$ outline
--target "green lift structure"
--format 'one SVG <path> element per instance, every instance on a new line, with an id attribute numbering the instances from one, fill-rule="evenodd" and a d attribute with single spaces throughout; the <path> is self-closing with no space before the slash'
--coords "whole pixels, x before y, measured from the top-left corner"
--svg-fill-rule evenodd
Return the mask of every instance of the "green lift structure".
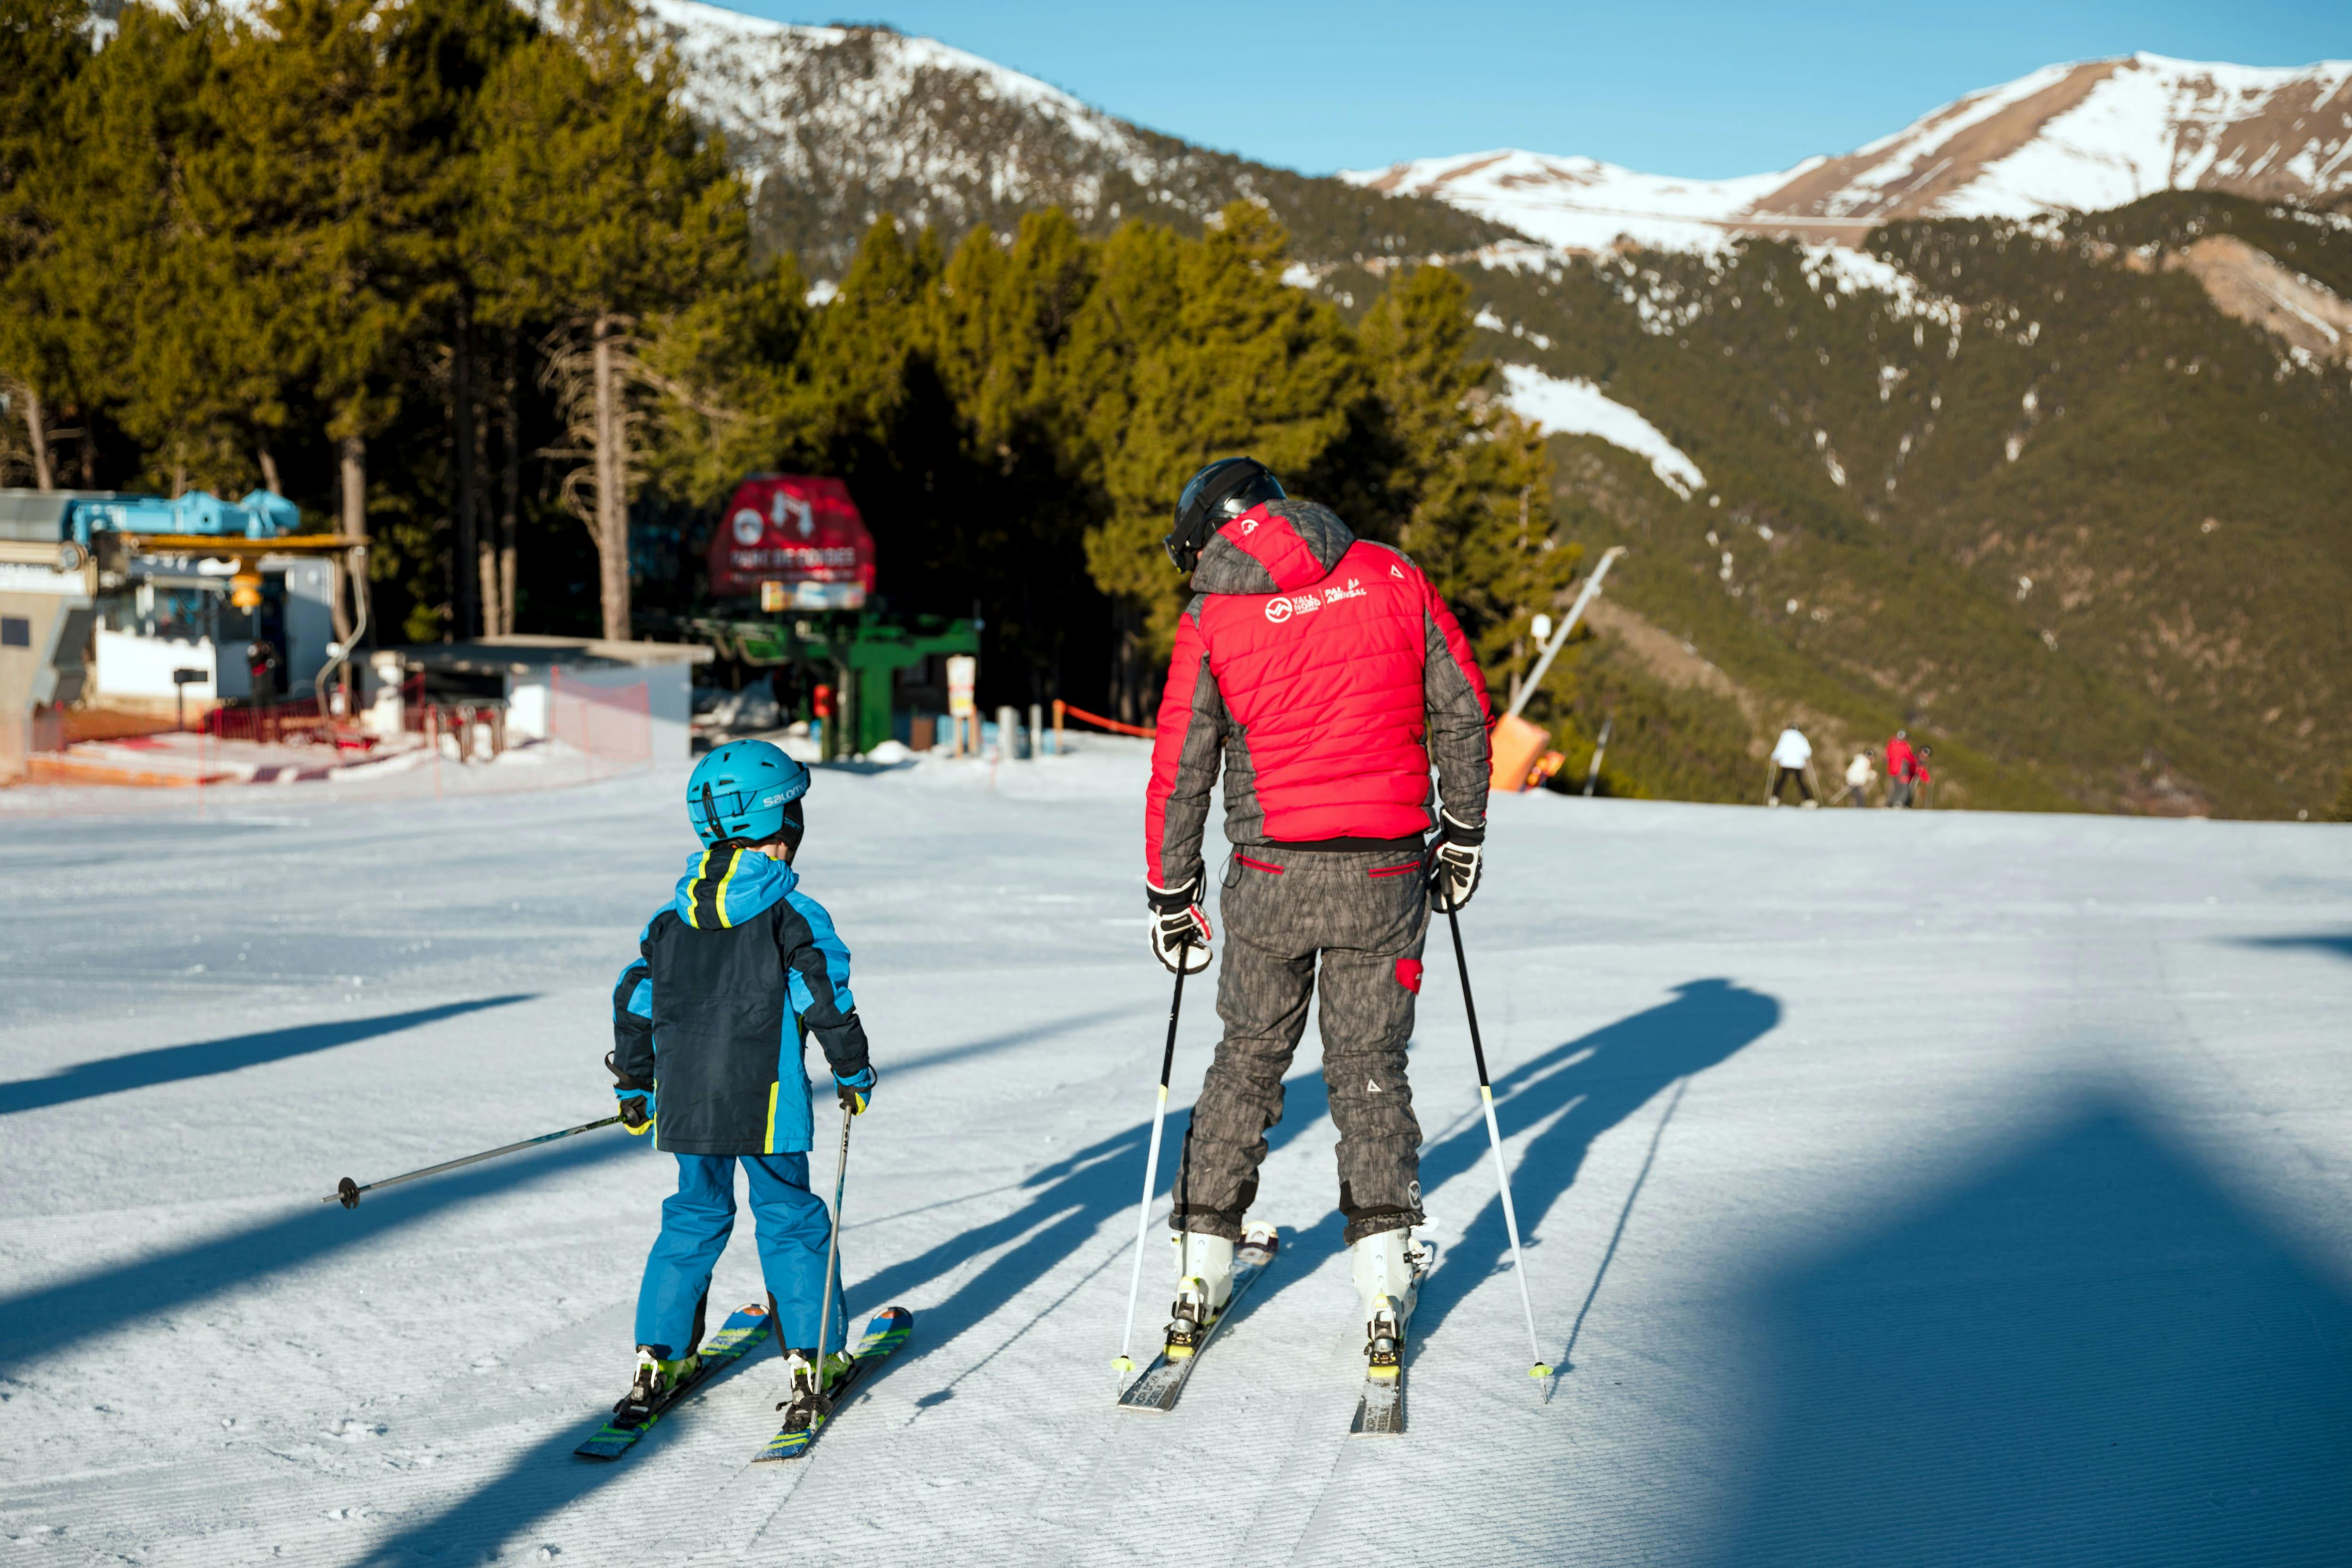
<path id="1" fill-rule="evenodd" d="M 979 629 L 972 620 L 865 611 L 799 611 L 759 619 L 735 619 L 711 616 L 640 616 L 639 626 L 657 636 L 709 644 L 720 658 L 755 668 L 792 667 L 834 687 L 834 710 L 845 720 L 823 725 L 823 754 L 829 761 L 861 754 L 892 738 L 897 673 L 933 656 L 979 653 Z"/>

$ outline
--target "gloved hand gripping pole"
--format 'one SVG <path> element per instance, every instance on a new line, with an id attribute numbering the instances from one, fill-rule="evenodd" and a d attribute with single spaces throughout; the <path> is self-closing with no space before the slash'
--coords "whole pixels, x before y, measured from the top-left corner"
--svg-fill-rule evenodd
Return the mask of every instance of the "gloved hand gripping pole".
<path id="1" fill-rule="evenodd" d="M 1176 976 L 1162 1061 L 1138 1223 L 1138 1237 L 1131 1279 L 1129 1301 L 1120 1352 L 1113 1364 L 1121 1373 L 1135 1370 L 1129 1351 L 1149 1230 L 1149 1215 L 1156 1184 L 1162 1128 L 1168 1099 L 1186 971 L 1185 955 L 1192 943 L 1189 933 L 1178 942 Z"/>
<path id="2" fill-rule="evenodd" d="M 1443 888 L 1444 907 L 1447 912 L 1462 988 L 1468 1026 L 1480 1088 L 1483 1112 L 1498 1181 L 1502 1207 L 1533 1357 L 1528 1375 L 1539 1382 L 1548 1382 L 1554 1371 L 1542 1358 L 1534 1319 L 1531 1299 L 1486 1059 L 1475 1012 L 1451 879 L 1441 869 L 1434 882 Z"/>

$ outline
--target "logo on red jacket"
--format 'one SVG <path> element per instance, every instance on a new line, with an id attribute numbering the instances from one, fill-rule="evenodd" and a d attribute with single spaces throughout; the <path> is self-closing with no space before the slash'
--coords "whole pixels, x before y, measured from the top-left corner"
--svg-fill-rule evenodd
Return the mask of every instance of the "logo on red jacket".
<path id="1" fill-rule="evenodd" d="M 1268 601 L 1265 607 L 1265 615 L 1270 623 L 1280 625 L 1291 618 L 1295 608 L 1287 596 L 1280 596 Z"/>

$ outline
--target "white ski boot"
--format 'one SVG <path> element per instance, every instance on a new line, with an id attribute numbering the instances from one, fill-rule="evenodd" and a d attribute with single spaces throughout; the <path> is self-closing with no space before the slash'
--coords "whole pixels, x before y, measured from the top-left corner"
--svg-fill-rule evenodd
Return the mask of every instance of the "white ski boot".
<path id="1" fill-rule="evenodd" d="M 1353 1276 L 1366 1323 L 1368 1371 L 1373 1379 L 1395 1379 L 1402 1366 L 1405 1331 L 1416 1302 L 1419 1283 L 1430 1266 L 1432 1252 L 1426 1245 L 1412 1241 L 1407 1229 L 1393 1229 L 1362 1238 L 1351 1248 Z"/>
<path id="2" fill-rule="evenodd" d="M 1179 1279 L 1166 1338 L 1166 1352 L 1171 1360 L 1188 1358 L 1199 1348 L 1209 1330 L 1224 1310 L 1232 1297 L 1235 1242 L 1220 1237 L 1187 1232 L 1177 1235 Z"/>

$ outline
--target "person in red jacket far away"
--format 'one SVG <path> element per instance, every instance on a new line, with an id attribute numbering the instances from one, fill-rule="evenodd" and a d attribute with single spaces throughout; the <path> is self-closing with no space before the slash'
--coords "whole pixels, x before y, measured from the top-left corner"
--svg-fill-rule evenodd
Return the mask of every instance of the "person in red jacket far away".
<path id="1" fill-rule="evenodd" d="M 1907 739 L 1907 730 L 1898 730 L 1886 745 L 1885 755 L 1889 788 L 1887 808 L 1905 808 L 1911 805 L 1917 765 L 1916 756 Z"/>
<path id="2" fill-rule="evenodd" d="M 1202 844 L 1211 790 L 1223 768 L 1228 844 L 1220 902 L 1226 932 L 1217 1005 L 1224 1033 L 1193 1112 L 1174 1187 L 1180 1279 L 1168 1335 L 1171 1355 L 1187 1354 L 1230 1300 L 1234 1253 L 1283 1100 L 1282 1078 L 1300 1041 L 1319 974 L 1323 1071 L 1338 1139 L 1339 1199 L 1372 1355 L 1397 1354 L 1427 1256 L 1410 1233 L 1424 1221 L 1417 1168 L 1421 1138 L 1405 1068 L 1432 903 L 1465 903 L 1478 884 L 1490 767 L 1488 697 L 1473 653 L 1455 619 L 1415 564 L 1395 549 L 1359 539 L 1325 506 L 1288 498 L 1276 476 L 1251 458 L 1226 458 L 1205 467 L 1184 487 L 1166 547 L 1195 593 L 1180 620 L 1158 721 L 1145 816 L 1151 948 L 1164 964 L 1195 973 L 1210 962 Z"/>

